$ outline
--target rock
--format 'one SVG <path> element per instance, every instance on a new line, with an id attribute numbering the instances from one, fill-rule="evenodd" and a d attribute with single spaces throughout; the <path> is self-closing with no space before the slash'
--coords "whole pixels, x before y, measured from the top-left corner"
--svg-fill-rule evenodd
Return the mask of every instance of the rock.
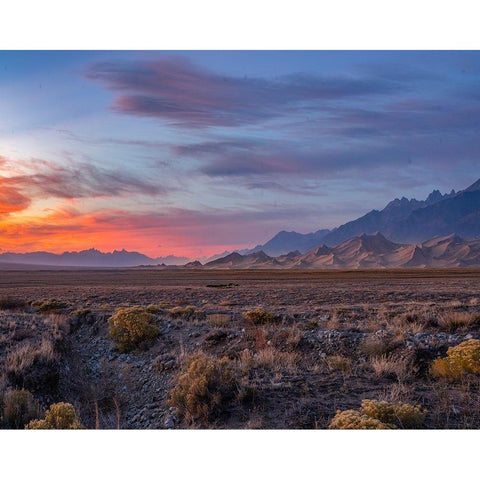
<path id="1" fill-rule="evenodd" d="M 167 416 L 165 419 L 164 424 L 165 428 L 169 429 L 174 428 L 175 424 L 175 422 L 172 416 Z"/>

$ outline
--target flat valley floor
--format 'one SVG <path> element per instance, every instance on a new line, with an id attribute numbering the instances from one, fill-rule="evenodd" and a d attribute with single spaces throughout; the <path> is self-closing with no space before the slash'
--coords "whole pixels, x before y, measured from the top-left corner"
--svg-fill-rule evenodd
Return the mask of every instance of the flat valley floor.
<path id="1" fill-rule="evenodd" d="M 480 269 L 430 269 L 345 271 L 165 270 L 145 269 L 65 270 L 0 270 L 0 362 L 3 392 L 27 388 L 43 410 L 59 400 L 72 403 L 86 428 L 328 428 L 338 411 L 353 410 L 360 412 L 363 399 L 418 405 L 423 416 L 416 428 L 480 428 L 479 374 L 471 371 L 456 379 L 432 373 L 434 360 L 446 357 L 448 348 L 480 337 Z M 138 306 L 149 312 L 158 331 L 156 338 L 122 353 L 108 329 L 109 318 L 119 309 Z M 197 398 L 199 405 L 190 405 L 178 394 L 183 381 L 195 382 L 189 364 L 199 357 L 211 389 Z M 213 378 L 221 358 L 221 367 L 230 377 Z"/>

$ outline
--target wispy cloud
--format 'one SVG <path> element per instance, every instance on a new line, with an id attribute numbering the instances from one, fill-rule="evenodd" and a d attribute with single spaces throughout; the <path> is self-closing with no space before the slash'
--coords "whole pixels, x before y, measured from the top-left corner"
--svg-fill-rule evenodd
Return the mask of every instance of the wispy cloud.
<path id="1" fill-rule="evenodd" d="M 108 197 L 118 197 L 130 194 L 157 195 L 165 192 L 167 189 L 163 186 L 143 178 L 138 178 L 125 172 L 111 170 L 99 167 L 92 164 L 81 162 L 65 162 L 61 165 L 38 159 L 33 159 L 29 161 L 18 161 L 16 162 L 34 170 L 27 173 L 18 171 L 8 176 L 0 176 L 0 201 L 3 206 L 2 210 L 18 211 L 27 208 L 32 198 L 53 198 L 66 199 Z"/>
<path id="2" fill-rule="evenodd" d="M 113 107 L 117 111 L 128 114 L 160 118 L 185 126 L 199 128 L 214 126 L 228 127 L 246 125 L 273 118 L 304 109 L 305 103 L 345 99 L 392 93 L 402 88 L 402 84 L 389 78 L 380 78 L 374 75 L 325 77 L 303 73 L 299 73 L 273 78 L 259 78 L 237 77 L 218 74 L 196 65 L 183 57 L 164 57 L 150 62 L 101 62 L 91 65 L 85 75 L 88 79 L 100 82 L 117 93 Z"/>

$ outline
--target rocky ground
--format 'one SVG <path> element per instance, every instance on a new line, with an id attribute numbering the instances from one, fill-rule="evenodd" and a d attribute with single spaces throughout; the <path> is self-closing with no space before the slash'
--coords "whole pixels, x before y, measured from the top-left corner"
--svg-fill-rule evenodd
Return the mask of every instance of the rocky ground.
<path id="1" fill-rule="evenodd" d="M 480 427 L 479 380 L 474 374 L 452 383 L 430 375 L 431 361 L 446 354 L 448 348 L 469 339 L 480 339 L 480 274 L 477 270 L 362 272 L 162 272 L 152 270 L 5 272 L 0 282 L 0 363 L 3 391 L 24 388 L 31 392 L 44 410 L 53 402 L 66 401 L 74 405 L 84 425 L 90 428 L 157 429 L 172 428 L 326 428 L 337 410 L 357 409 L 364 398 L 418 403 L 428 411 L 424 428 L 476 428 Z M 211 418 L 191 421 L 167 402 L 188 357 L 198 351 L 214 358 L 226 357 L 238 374 L 236 397 Z M 119 307 L 140 306 L 150 310 L 159 333 L 155 340 L 122 354 L 108 332 L 108 320 Z M 267 323 L 257 325 L 243 315 L 249 310 L 261 308 L 273 315 Z"/>

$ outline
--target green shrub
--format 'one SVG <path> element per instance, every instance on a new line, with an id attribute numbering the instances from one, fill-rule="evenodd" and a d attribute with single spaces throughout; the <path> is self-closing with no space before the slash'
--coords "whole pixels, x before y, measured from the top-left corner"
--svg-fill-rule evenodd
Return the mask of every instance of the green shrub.
<path id="1" fill-rule="evenodd" d="M 454 347 L 450 347 L 447 352 L 447 357 L 434 360 L 431 369 L 432 376 L 441 377 L 451 380 L 455 380 L 463 376 L 467 373 L 480 374 L 480 340 L 470 339 L 472 340 L 465 341 Z"/>
<path id="2" fill-rule="evenodd" d="M 109 333 L 111 337 L 117 344 L 118 349 L 122 352 L 129 351 L 142 345 L 154 339 L 158 336 L 159 332 L 158 328 L 153 324 L 154 316 L 141 307 L 131 307 L 129 308 L 120 308 L 109 318 Z"/>
<path id="3" fill-rule="evenodd" d="M 69 430 L 70 429 L 83 429 L 85 428 L 80 421 L 73 406 L 68 403 L 61 402 L 51 405 L 45 414 L 45 418 L 40 420 L 32 420 L 29 424 L 24 427 L 27 429 L 34 430 L 57 429 Z"/>
<path id="4" fill-rule="evenodd" d="M 185 363 L 183 370 L 176 376 L 176 384 L 170 393 L 169 405 L 174 407 L 179 415 L 188 422 L 199 421 L 205 422 L 215 419 L 235 398 L 237 394 L 236 369 L 233 362 L 226 357 L 220 358 L 213 357 L 202 353 L 198 353 L 189 357 Z"/>
<path id="5" fill-rule="evenodd" d="M 422 410 L 420 406 L 403 403 L 396 403 L 383 401 L 363 399 L 360 410 L 354 410 L 338 411 L 332 420 L 329 427 L 331 429 L 396 429 L 419 428 L 423 425 L 426 415 L 426 411 Z"/>
<path id="6" fill-rule="evenodd" d="M 270 312 L 264 309 L 254 309 L 244 313 L 244 317 L 251 322 L 256 325 L 263 324 L 272 323 L 275 319 L 274 315 Z"/>
<path id="7" fill-rule="evenodd" d="M 34 399 L 33 395 L 28 390 L 10 390 L 5 395 L 3 401 L 3 422 L 6 427 L 16 429 L 24 428 L 27 423 L 38 416 L 39 409 L 37 404 Z"/>

